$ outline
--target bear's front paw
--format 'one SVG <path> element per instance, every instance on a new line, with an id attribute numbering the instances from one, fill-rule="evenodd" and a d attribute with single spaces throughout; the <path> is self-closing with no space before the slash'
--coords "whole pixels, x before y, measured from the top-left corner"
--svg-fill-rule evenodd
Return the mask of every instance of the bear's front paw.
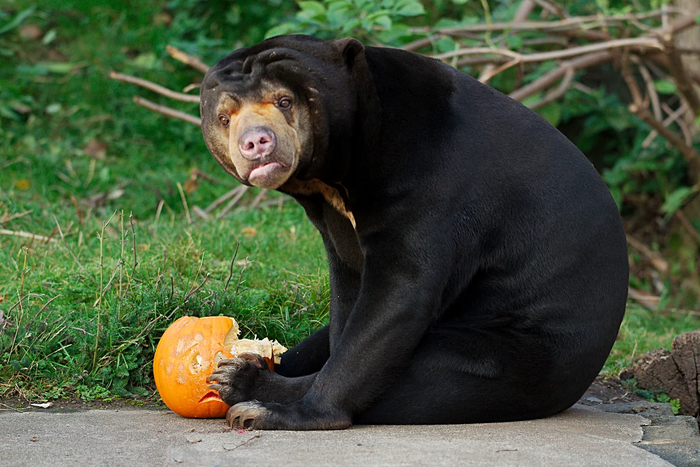
<path id="1" fill-rule="evenodd" d="M 207 381 L 211 383 L 210 388 L 217 391 L 224 402 L 232 406 L 240 402 L 248 401 L 253 398 L 253 393 L 260 381 L 260 377 L 263 372 L 269 372 L 269 368 L 264 358 L 259 355 L 248 353 L 244 353 L 235 358 L 222 360 L 219 364 L 218 368 L 208 377 Z"/>
<path id="2" fill-rule="evenodd" d="M 315 407 L 310 407 L 300 401 L 287 405 L 272 403 L 265 403 L 257 401 L 247 401 L 235 405 L 229 408 L 226 418 L 228 425 L 233 428 L 277 430 L 323 430 L 348 428 L 351 424 L 351 414 L 342 411 L 330 410 L 320 410 Z"/>

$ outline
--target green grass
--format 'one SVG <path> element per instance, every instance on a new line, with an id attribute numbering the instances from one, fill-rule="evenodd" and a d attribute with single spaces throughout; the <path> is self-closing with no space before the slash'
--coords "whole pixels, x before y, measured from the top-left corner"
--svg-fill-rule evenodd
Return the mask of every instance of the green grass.
<path id="1" fill-rule="evenodd" d="M 17 233 L 24 232 L 53 238 L 50 242 L 0 234 L 0 306 L 4 322 L 0 326 L 0 393 L 40 398 L 76 395 L 86 399 L 151 392 L 150 364 L 158 339 L 167 325 L 183 314 L 235 316 L 245 336 L 270 336 L 290 347 L 328 320 L 328 282 L 322 242 L 300 208 L 292 202 L 252 210 L 247 207 L 259 192 L 252 188 L 227 217 L 205 221 L 194 215 L 193 206 L 205 207 L 236 186 L 209 155 L 196 126 L 163 118 L 132 103 L 134 93 L 196 115 L 196 104 L 172 104 L 152 94 L 107 78 L 112 69 L 150 79 L 178 90 L 202 77 L 166 56 L 165 46 L 170 43 L 210 61 L 224 53 L 220 42 L 211 47 L 201 32 L 201 19 L 173 11 L 170 27 L 159 21 L 167 2 L 73 2 L 73 7 L 48 8 L 20 0 L 0 9 L 0 30 L 28 10 L 24 21 L 0 35 L 0 228 Z M 198 170 L 211 176 L 211 181 L 200 177 L 185 193 L 191 224 L 179 190 Z M 85 149 L 93 139 L 106 146 L 104 157 L 93 158 Z M 34 39 L 22 38 L 28 24 L 38 27 L 42 35 Z M 239 241 L 240 246 L 231 274 L 231 260 Z M 136 234 L 136 266 L 134 270 L 133 230 Z M 281 195 L 270 193 L 268 201 Z M 57 222 L 66 238 L 62 241 Z"/>
<path id="2" fill-rule="evenodd" d="M 194 214 L 193 206 L 203 208 L 236 186 L 209 155 L 197 126 L 163 118 L 132 103 L 134 93 L 164 104 L 167 100 L 106 77 L 111 69 L 152 80 L 177 90 L 202 78 L 200 74 L 171 60 L 164 51 L 169 42 L 211 63 L 244 40 L 259 38 L 266 29 L 231 29 L 230 35 L 216 29 L 214 18 L 199 11 L 203 4 L 194 0 L 177 0 L 175 11 L 166 9 L 167 2 L 44 2 L 11 0 L 0 7 L 0 133 L 0 229 L 51 237 L 50 241 L 0 234 L 0 394 L 38 399 L 77 396 L 87 400 L 152 393 L 151 360 L 160 335 L 169 324 L 183 314 L 235 316 L 246 336 L 270 336 L 290 347 L 328 320 L 328 280 L 322 243 L 301 209 L 293 202 L 253 209 L 247 207 L 258 193 L 251 189 L 228 216 L 204 221 Z M 637 355 L 653 347 L 668 346 L 676 333 L 700 327 L 698 318 L 682 314 L 657 314 L 632 306 L 605 371 L 613 374 Z M 179 190 L 198 170 L 212 177 L 189 185 L 186 197 L 191 223 Z M 93 157 L 84 149 L 95 139 L 106 146 L 104 157 Z M 168 104 L 186 112 L 197 113 L 196 104 Z M 39 27 L 39 38 L 25 38 L 29 24 Z M 26 11 L 24 19 L 13 28 L 2 30 Z M 239 241 L 239 250 L 231 273 L 232 257 Z M 213 2 L 216 8 L 229 8 L 227 2 Z M 170 24 L 162 18 L 164 11 L 171 16 Z M 135 237 L 137 267 L 132 252 Z"/>

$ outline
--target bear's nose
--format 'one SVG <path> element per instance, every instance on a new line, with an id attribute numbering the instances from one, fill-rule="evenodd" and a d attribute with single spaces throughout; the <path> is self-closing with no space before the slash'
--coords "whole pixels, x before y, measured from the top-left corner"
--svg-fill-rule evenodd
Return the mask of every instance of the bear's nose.
<path id="1" fill-rule="evenodd" d="M 274 150 L 276 143 L 276 135 L 270 128 L 263 126 L 258 126 L 244 131 L 239 138 L 238 142 L 241 155 L 248 160 L 253 160 L 262 158 L 268 155 Z"/>

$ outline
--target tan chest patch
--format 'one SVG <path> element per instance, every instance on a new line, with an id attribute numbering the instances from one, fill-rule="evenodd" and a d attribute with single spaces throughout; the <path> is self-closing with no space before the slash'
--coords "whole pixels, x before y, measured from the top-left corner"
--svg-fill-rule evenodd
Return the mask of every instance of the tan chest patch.
<path id="1" fill-rule="evenodd" d="M 357 228 L 353 214 L 347 208 L 343 198 L 337 189 L 328 185 L 317 179 L 313 179 L 308 181 L 301 181 L 294 179 L 290 179 L 280 188 L 284 191 L 293 194 L 308 195 L 317 194 L 321 194 L 328 203 L 351 222 L 353 228 Z"/>

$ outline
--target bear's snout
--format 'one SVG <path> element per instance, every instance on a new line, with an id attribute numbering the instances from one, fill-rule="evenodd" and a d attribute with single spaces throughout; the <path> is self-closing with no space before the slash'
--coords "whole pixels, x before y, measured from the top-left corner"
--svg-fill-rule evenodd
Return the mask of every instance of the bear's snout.
<path id="1" fill-rule="evenodd" d="M 261 159 L 272 153 L 276 145 L 276 135 L 271 129 L 265 126 L 258 126 L 245 130 L 238 139 L 240 153 L 245 159 L 252 160 Z"/>

